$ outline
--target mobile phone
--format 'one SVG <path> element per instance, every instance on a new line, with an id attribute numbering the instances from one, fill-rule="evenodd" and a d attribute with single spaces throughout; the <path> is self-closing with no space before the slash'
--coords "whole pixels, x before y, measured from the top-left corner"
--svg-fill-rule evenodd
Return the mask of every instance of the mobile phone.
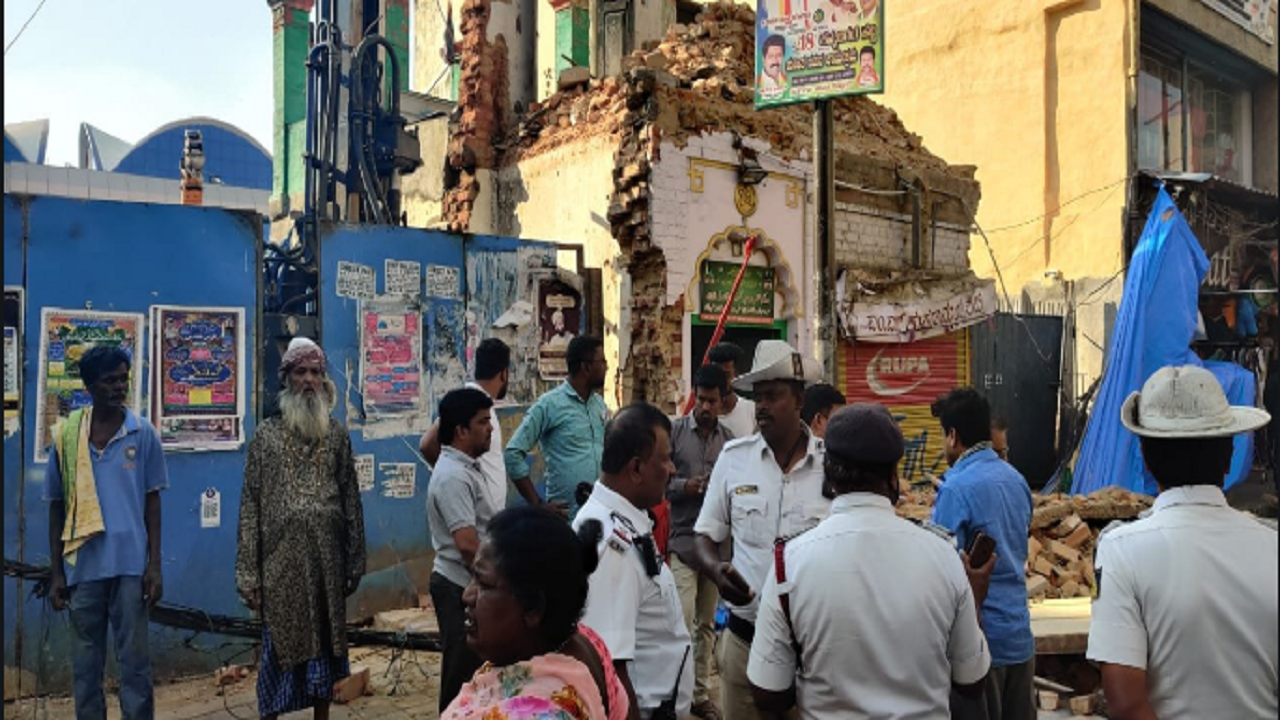
<path id="1" fill-rule="evenodd" d="M 973 538 L 967 550 L 970 567 L 979 568 L 987 563 L 994 551 L 996 543 L 994 539 L 982 531 L 978 531 Z"/>

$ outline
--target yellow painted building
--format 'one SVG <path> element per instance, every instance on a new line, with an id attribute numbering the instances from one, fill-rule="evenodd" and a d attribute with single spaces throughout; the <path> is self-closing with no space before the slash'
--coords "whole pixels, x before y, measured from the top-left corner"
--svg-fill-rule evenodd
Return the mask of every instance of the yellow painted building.
<path id="1" fill-rule="evenodd" d="M 1132 179 L 1137 170 L 1205 172 L 1271 192 L 1277 191 L 1277 161 L 1275 3 L 1259 3 L 1260 16 L 1251 18 L 1216 0 L 1049 0 L 994 0 L 962 10 L 952 2 L 886 2 L 886 93 L 880 100 L 897 111 L 907 126 L 920 133 L 930 149 L 953 162 L 975 165 L 984 196 L 976 219 L 991 243 L 975 232 L 969 259 L 980 277 L 1002 277 L 1016 310 L 1060 313 L 1072 305 L 1077 313 L 1076 391 L 1101 373 L 1103 354 L 1122 287 L 1126 253 L 1123 239 Z"/>

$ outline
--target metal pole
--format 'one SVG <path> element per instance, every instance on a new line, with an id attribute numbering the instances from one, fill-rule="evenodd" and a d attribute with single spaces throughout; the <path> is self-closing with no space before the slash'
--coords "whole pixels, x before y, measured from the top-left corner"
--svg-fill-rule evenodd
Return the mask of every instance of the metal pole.
<path id="1" fill-rule="evenodd" d="M 837 377 L 836 345 L 839 341 L 836 309 L 835 288 L 836 270 L 834 260 L 835 164 L 833 108 L 830 101 L 816 101 L 816 111 L 814 117 L 814 156 L 816 160 L 816 208 L 815 237 L 818 261 L 818 336 L 825 381 L 834 385 Z"/>

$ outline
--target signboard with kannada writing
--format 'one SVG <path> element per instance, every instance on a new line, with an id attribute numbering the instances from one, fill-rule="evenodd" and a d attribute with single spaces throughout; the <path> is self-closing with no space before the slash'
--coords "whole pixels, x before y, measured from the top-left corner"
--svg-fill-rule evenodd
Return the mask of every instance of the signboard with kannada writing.
<path id="1" fill-rule="evenodd" d="M 37 400 L 40 404 L 36 413 L 35 463 L 47 462 L 53 426 L 76 409 L 91 405 L 92 401 L 79 376 L 79 361 L 86 351 L 97 345 L 112 345 L 122 348 L 131 360 L 131 379 L 125 404 L 137 414 L 141 413 L 142 371 L 138 364 L 142 356 L 144 317 L 140 314 L 45 308 L 42 312 L 38 365 Z"/>
<path id="2" fill-rule="evenodd" d="M 884 13 L 883 0 L 757 0 L 755 105 L 759 108 L 884 91 Z"/>
<path id="3" fill-rule="evenodd" d="M 153 310 L 152 368 L 156 369 L 153 415 L 164 447 L 176 449 L 234 449 L 242 443 L 241 430 L 244 411 L 243 374 L 244 352 L 244 310 L 239 308 L 197 308 L 156 306 Z"/>
<path id="4" fill-rule="evenodd" d="M 841 315 L 845 333 L 862 343 L 905 343 L 941 335 L 973 325 L 993 315 L 998 309 L 998 299 L 993 282 L 986 282 L 981 286 L 950 297 L 939 299 L 924 298 L 919 300 L 899 302 L 866 302 L 860 299 L 850 304 L 841 303 Z"/>
<path id="5" fill-rule="evenodd" d="M 774 308 L 776 281 L 774 268 L 770 267 L 749 265 L 730 309 L 728 323 L 768 325 L 774 323 L 775 313 Z M 700 276 L 700 321 L 716 322 L 729 296 L 741 266 L 733 263 L 704 260 Z"/>

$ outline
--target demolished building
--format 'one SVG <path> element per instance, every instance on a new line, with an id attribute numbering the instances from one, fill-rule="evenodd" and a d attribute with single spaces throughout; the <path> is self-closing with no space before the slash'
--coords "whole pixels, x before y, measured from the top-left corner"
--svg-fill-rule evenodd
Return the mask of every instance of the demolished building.
<path id="1" fill-rule="evenodd" d="M 560 75 L 560 92 L 514 112 L 507 78 L 523 74 L 503 64 L 502 39 L 490 31 L 491 12 L 506 11 L 502 3 L 470 0 L 462 8 L 461 79 L 445 174 L 443 217 L 452 231 L 534 238 L 581 246 L 587 266 L 601 269 L 604 336 L 612 374 L 606 395 L 614 406 L 645 399 L 671 412 L 688 390 L 750 236 L 758 240 L 725 336 L 748 349 L 765 337 L 781 338 L 817 355 L 824 338 L 817 325 L 818 254 L 813 219 L 812 105 L 757 111 L 753 108 L 754 11 L 725 1 L 707 6 L 692 24 L 671 26 L 662 41 L 630 54 L 620 75 L 593 79 L 585 68 L 570 68 Z M 929 152 L 892 111 L 863 96 L 835 100 L 837 200 L 834 226 L 843 340 L 838 342 L 839 383 L 851 400 L 874 399 L 896 407 L 908 424 L 929 419 L 924 393 L 969 382 L 966 325 L 995 311 L 992 285 L 975 277 L 968 266 L 969 231 L 980 193 L 973 167 L 950 165 Z"/>

